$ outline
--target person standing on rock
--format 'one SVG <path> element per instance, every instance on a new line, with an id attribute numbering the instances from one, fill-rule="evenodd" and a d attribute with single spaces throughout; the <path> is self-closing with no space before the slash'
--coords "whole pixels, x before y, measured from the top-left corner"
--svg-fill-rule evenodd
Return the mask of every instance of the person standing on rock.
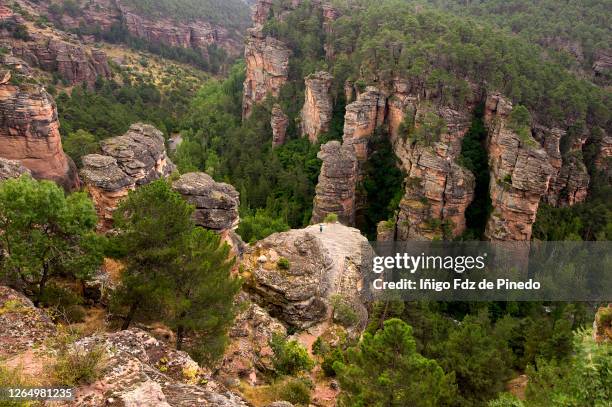
<path id="1" fill-rule="evenodd" d="M 322 224 L 319 224 L 320 229 L 320 233 L 324 232 L 323 231 L 323 226 L 325 226 L 321 223 Z"/>

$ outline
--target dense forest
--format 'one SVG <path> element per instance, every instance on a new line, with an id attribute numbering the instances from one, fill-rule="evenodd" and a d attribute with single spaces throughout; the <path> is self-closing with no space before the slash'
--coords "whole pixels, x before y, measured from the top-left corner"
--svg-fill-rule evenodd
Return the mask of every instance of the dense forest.
<path id="1" fill-rule="evenodd" d="M 24 177 L 0 183 L 0 254 L 0 278 L 25 291 L 37 306 L 47 308 L 59 324 L 84 323 L 89 307 L 84 294 L 65 285 L 84 286 L 107 260 L 124 267 L 107 305 L 109 325 L 114 330 L 162 324 L 172 335 L 174 348 L 187 351 L 194 360 L 213 371 L 219 370 L 234 319 L 244 308 L 234 299 L 244 283 L 244 267 L 217 234 L 194 225 L 194 209 L 170 185 L 180 174 L 201 171 L 236 188 L 240 195 L 240 223 L 236 233 L 250 245 L 275 233 L 310 225 L 315 191 L 321 170 L 320 147 L 331 140 L 342 140 L 346 104 L 344 85 L 349 80 L 361 91 L 372 84 L 386 92 L 397 78 L 404 78 L 433 104 L 474 112 L 456 162 L 475 175 L 474 200 L 466 211 L 467 229 L 457 240 L 482 240 L 492 205 L 483 94 L 500 91 L 517 106 L 510 124 L 531 143 L 530 125 L 540 124 L 568 130 L 562 145 L 567 147 L 584 135 L 587 140 L 581 153 L 591 178 L 586 201 L 570 207 L 555 207 L 541 203 L 533 229 L 533 240 L 563 240 L 608 241 L 612 239 L 612 187 L 609 177 L 594 165 L 603 136 L 612 132 L 612 98 L 608 76 L 588 73 L 599 52 L 610 47 L 610 0 L 569 1 L 333 0 L 339 16 L 328 29 L 318 1 L 275 0 L 263 31 L 291 48 L 287 81 L 276 98 L 269 95 L 244 119 L 242 107 L 246 65 L 240 60 L 224 70 L 225 55 L 205 61 L 189 51 L 158 47 L 128 37 L 122 25 L 96 39 L 124 43 L 138 51 L 140 71 L 112 63 L 112 79 L 96 81 L 95 86 L 69 86 L 54 75 L 47 89 L 56 99 L 64 149 L 80 168 L 83 156 L 99 151 L 99 141 L 124 133 L 135 122 L 151 123 L 167 138 L 181 136 L 182 143 L 169 153 L 179 172 L 131 191 L 115 211 L 113 233 L 97 234 L 94 204 L 83 191 L 66 194 L 55 184 Z M 250 393 L 257 386 L 299 407 L 314 404 L 315 380 L 334 382 L 338 407 L 496 407 L 604 407 L 612 400 L 612 348 L 594 343 L 592 331 L 595 304 L 550 302 L 405 302 L 389 299 L 367 303 L 368 317 L 361 336 L 349 334 L 357 318 L 354 308 L 334 297 L 331 321 L 339 331 L 318 337 L 308 349 L 297 341 L 301 329 L 287 323 L 287 338 L 271 333 L 263 383 L 248 387 L 243 377 L 236 386 L 255 405 L 266 405 Z M 377 223 L 392 218 L 405 191 L 405 178 L 384 125 L 374 131 L 358 188 L 365 198 L 357 214 L 357 228 L 370 240 L 376 240 Z M 242 0 L 124 0 L 125 4 L 150 17 L 171 17 L 185 22 L 202 17 L 212 22 L 231 21 L 234 27 L 243 27 L 247 18 Z M 334 104 L 330 128 L 313 143 L 299 133 L 300 110 L 305 96 L 304 77 L 322 69 L 334 75 L 331 91 Z M 50 368 L 62 385 L 90 385 L 102 372 L 97 362 L 83 367 L 60 354 L 60 362 Z M 445 125 L 434 114 L 430 124 L 402 123 L 402 130 L 416 146 L 437 140 Z M 272 146 L 271 110 L 277 103 L 288 117 L 287 142 Z M 255 259 L 287 274 L 293 266 L 285 257 L 274 261 Z M 0 364 L 0 385 L 14 373 Z M 526 380 L 518 393 L 511 386 L 516 378 Z M 225 74 L 213 78 L 195 67 Z M 163 71 L 152 69 L 151 62 L 162 60 Z M 166 62 L 166 56 L 193 66 Z M 600 317 L 610 324 L 612 312 Z"/>

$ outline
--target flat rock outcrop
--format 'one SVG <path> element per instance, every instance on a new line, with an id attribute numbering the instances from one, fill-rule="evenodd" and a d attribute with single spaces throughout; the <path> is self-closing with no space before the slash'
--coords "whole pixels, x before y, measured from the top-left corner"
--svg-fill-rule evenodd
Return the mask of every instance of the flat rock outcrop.
<path id="1" fill-rule="evenodd" d="M 190 173 L 182 175 L 179 179 L 173 182 L 173 189 L 180 193 L 188 202 L 195 206 L 195 221 L 197 225 L 219 232 L 229 231 L 237 228 L 239 221 L 239 215 L 238 210 L 240 205 L 239 194 L 233 186 L 215 181 L 207 174 L 199 172 L 200 173 Z"/>
<path id="2" fill-rule="evenodd" d="M 540 148 L 535 140 L 524 140 L 511 129 L 508 124 L 508 116 L 513 108 L 511 102 L 498 94 L 492 94 L 487 97 L 485 115 L 485 120 L 489 128 L 488 150 L 491 176 L 490 191 L 493 206 L 493 210 L 486 227 L 485 236 L 492 241 L 501 240 L 530 240 L 540 200 L 547 192 L 555 170 L 549 162 L 549 157 L 544 149 Z"/>
<path id="3" fill-rule="evenodd" d="M 269 93 L 273 97 L 278 97 L 282 86 L 286 83 L 288 78 L 289 62 L 291 51 L 287 46 L 280 41 L 270 36 L 263 35 L 261 27 L 248 29 L 245 47 L 246 75 L 244 84 L 243 105 L 243 118 L 249 117 L 255 105 L 263 101 Z"/>
<path id="4" fill-rule="evenodd" d="M 101 230 L 109 230 L 112 226 L 112 215 L 119 203 L 132 189 L 169 175 L 175 170 L 175 166 L 167 157 L 164 141 L 163 134 L 153 126 L 138 123 L 131 126 L 129 130 L 124 135 L 107 139 L 101 142 L 101 154 L 88 155 L 82 158 L 83 166 L 81 173 L 84 183 L 95 204 L 100 221 L 99 226 Z"/>
<path id="5" fill-rule="evenodd" d="M 315 194 L 312 221 L 314 223 L 322 222 L 330 214 L 336 214 L 340 222 L 351 227 L 355 223 L 356 203 L 356 189 L 358 174 L 358 162 L 352 147 L 346 145 L 342 145 L 337 141 L 332 141 L 322 145 L 317 157 L 323 161 Z"/>
<path id="6" fill-rule="evenodd" d="M 275 104 L 272 109 L 271 114 L 271 125 L 273 137 L 272 142 L 273 147 L 279 146 L 284 144 L 286 140 L 287 128 L 289 124 L 289 120 L 288 116 L 284 113 L 279 105 Z"/>
<path id="7" fill-rule="evenodd" d="M 20 161 L 22 165 L 29 169 L 35 178 L 55 181 L 66 190 L 73 190 L 79 188 L 80 182 L 74 163 L 63 151 L 59 127 L 58 115 L 55 101 L 41 86 L 28 84 L 18 86 L 8 83 L 0 84 L 0 157 Z"/>
<path id="8" fill-rule="evenodd" d="M 332 297 L 339 296 L 356 312 L 357 320 L 354 325 L 363 329 L 367 317 L 367 313 L 360 299 L 366 265 L 362 263 L 365 255 L 369 255 L 371 250 L 366 238 L 362 236 L 358 230 L 338 223 L 325 225 L 321 233 L 317 224 L 303 229 L 274 234 L 260 241 L 254 246 L 248 248 L 242 262 L 242 274 L 245 279 L 245 288 L 254 302 L 270 313 L 270 315 L 298 329 L 307 329 L 323 323 L 329 323 L 333 316 Z"/>
<path id="9" fill-rule="evenodd" d="M 106 354 L 103 373 L 99 379 L 91 385 L 76 387 L 76 400 L 58 404 L 65 406 L 85 406 L 94 407 L 111 405 L 134 406 L 191 407 L 196 405 L 209 407 L 247 407 L 248 405 L 241 397 L 227 390 L 211 379 L 209 374 L 201 369 L 186 353 L 172 349 L 142 330 L 133 328 L 128 330 L 112 333 L 95 335 L 81 339 L 73 345 L 75 349 L 88 350 L 97 347 L 104 349 Z"/>
<path id="10" fill-rule="evenodd" d="M 48 315 L 40 309 L 35 308 L 32 302 L 22 294 L 10 288 L 4 286 L 0 286 L 0 358 L 4 359 L 32 349 L 42 344 L 46 339 L 55 334 L 56 330 L 54 325 Z"/>
<path id="11" fill-rule="evenodd" d="M 19 161 L 11 160 L 0 158 L 0 181 L 12 178 L 17 178 L 25 174 L 31 175 L 31 171 L 22 165 Z"/>
<path id="12" fill-rule="evenodd" d="M 303 108 L 301 112 L 301 121 L 300 126 L 302 135 L 307 136 L 312 143 L 316 143 L 320 134 L 328 131 L 333 112 L 333 102 L 331 94 L 331 89 L 333 78 L 332 74 L 321 71 L 310 75 L 305 78 L 305 100 Z"/>

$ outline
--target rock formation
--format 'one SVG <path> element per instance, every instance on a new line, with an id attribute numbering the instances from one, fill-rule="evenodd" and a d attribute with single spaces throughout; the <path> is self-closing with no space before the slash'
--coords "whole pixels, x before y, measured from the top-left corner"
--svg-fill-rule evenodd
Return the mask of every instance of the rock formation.
<path id="1" fill-rule="evenodd" d="M 146 405 L 188 407 L 197 405 L 215 407 L 247 407 L 248 405 L 240 396 L 228 391 L 216 382 L 185 353 L 170 348 L 142 330 L 133 328 L 115 333 L 100 334 L 83 338 L 74 344 L 75 349 L 89 350 L 95 347 L 103 349 L 107 355 L 103 375 L 92 385 L 76 387 L 76 401 L 64 403 L 59 405 L 80 406 L 96 406 L 109 405 L 142 406 Z"/>
<path id="2" fill-rule="evenodd" d="M 28 84 L 18 86 L 3 82 L 0 86 L 0 157 L 12 160 L 17 160 L 31 171 L 33 176 L 38 179 L 45 179 L 54 181 L 67 190 L 77 189 L 80 183 L 74 162 L 63 152 L 59 128 L 59 124 L 56 105 L 53 99 L 41 86 Z"/>
<path id="3" fill-rule="evenodd" d="M 462 234 L 466 227 L 465 210 L 473 200 L 475 184 L 474 176 L 466 169 L 455 163 L 447 152 L 447 145 L 443 143 L 439 143 L 433 148 L 416 146 L 406 151 L 408 155 L 402 158 L 403 166 L 406 172 L 405 193 L 400 203 L 398 216 L 396 222 L 398 240 L 415 240 L 441 238 L 449 238 Z"/>
<path id="4" fill-rule="evenodd" d="M 40 68 L 48 72 L 56 73 L 63 79 L 71 84 L 86 83 L 89 88 L 93 88 L 98 77 L 108 79 L 112 76 L 105 52 L 98 49 L 87 50 L 86 46 L 72 44 L 56 38 L 43 36 L 36 38 L 34 42 L 27 42 L 21 45 L 13 46 L 12 51 L 14 55 L 21 58 L 32 66 Z"/>
<path id="5" fill-rule="evenodd" d="M 31 171 L 22 165 L 19 161 L 11 160 L 0 158 L 0 181 L 12 178 L 17 178 L 25 174 L 31 175 Z"/>
<path id="6" fill-rule="evenodd" d="M 491 176 L 490 193 L 493 205 L 493 212 L 487 224 L 485 236 L 492 241 L 501 240 L 530 240 L 540 200 L 548 189 L 554 170 L 545 151 L 533 140 L 524 140 L 508 126 L 508 116 L 511 112 L 513 107 L 509 101 L 498 94 L 492 94 L 487 97 L 485 115 L 485 120 L 489 128 L 488 150 Z"/>
<path id="7" fill-rule="evenodd" d="M 343 140 L 344 144 L 351 146 L 354 150 L 357 158 L 360 162 L 367 160 L 368 156 L 368 140 L 378 126 L 383 125 L 386 115 L 386 99 L 378 89 L 374 87 L 368 87 L 365 91 L 358 96 L 356 101 L 346 106 Z"/>
<path id="8" fill-rule="evenodd" d="M 270 346 L 270 341 L 274 335 L 287 336 L 287 330 L 281 322 L 270 316 L 268 312 L 255 303 L 249 302 L 245 310 L 237 316 L 232 327 L 229 332 L 230 343 L 224 354 L 220 370 L 220 378 L 230 381 L 245 379 L 249 381 L 251 385 L 257 385 L 263 378 L 261 374 L 274 372 L 274 367 L 272 362 L 273 352 Z M 245 297 L 245 292 L 239 295 Z"/>
<path id="9" fill-rule="evenodd" d="M 289 120 L 288 116 L 284 113 L 279 105 L 275 104 L 272 109 L 271 114 L 271 125 L 273 137 L 272 142 L 273 147 L 279 146 L 284 144 L 286 139 L 287 128 L 289 124 Z"/>
<path id="10" fill-rule="evenodd" d="M 190 203 L 195 206 L 195 221 L 197 225 L 219 232 L 230 231 L 238 227 L 239 219 L 238 209 L 240 204 L 239 199 L 239 194 L 234 187 L 228 184 L 215 182 L 209 174 L 201 173 L 190 173 L 182 175 L 172 186 L 178 192 Z"/>
<path id="11" fill-rule="evenodd" d="M 612 304 L 608 304 L 608 307 L 600 307 L 596 315 L 595 320 L 593 326 L 593 338 L 597 343 L 610 342 L 612 341 Z"/>
<path id="12" fill-rule="evenodd" d="M 284 44 L 280 41 L 270 36 L 264 35 L 261 27 L 256 27 L 248 30 L 245 48 L 246 72 L 246 78 L 244 84 L 243 107 L 243 118 L 249 117 L 252 112 L 254 105 L 263 101 L 269 93 L 273 97 L 278 97 L 281 87 L 286 83 L 288 78 L 289 58 L 291 54 L 291 50 Z"/>
<path id="13" fill-rule="evenodd" d="M 333 77 L 329 73 L 321 71 L 310 75 L 305 78 L 305 102 L 301 114 L 301 122 L 300 126 L 302 135 L 307 136 L 312 143 L 316 143 L 319 135 L 329 130 L 329 126 L 332 118 L 333 110 L 333 102 L 331 94 L 331 88 Z"/>
<path id="14" fill-rule="evenodd" d="M 101 144 L 102 155 L 95 154 L 82 157 L 83 165 L 81 175 L 87 189 L 93 200 L 100 219 L 99 229 L 108 230 L 112 225 L 112 214 L 120 202 L 128 193 L 132 189 L 171 174 L 175 168 L 174 164 L 167 158 L 163 135 L 160 131 L 152 126 L 138 123 L 131 126 L 129 130 L 124 135 L 104 140 Z"/>
<path id="15" fill-rule="evenodd" d="M 351 146 L 342 145 L 337 141 L 331 141 L 322 146 L 317 156 L 323 161 L 314 199 L 312 222 L 317 223 L 321 222 L 330 214 L 336 214 L 340 222 L 350 226 L 354 225 L 355 219 L 356 189 L 358 173 L 358 162 Z"/>
<path id="16" fill-rule="evenodd" d="M 0 358 L 4 360 L 23 352 L 34 349 L 42 344 L 49 337 L 55 334 L 55 327 L 48 315 L 40 309 L 35 308 L 33 304 L 28 298 L 14 290 L 4 286 L 0 286 Z"/>
<path id="17" fill-rule="evenodd" d="M 363 283 L 362 277 L 366 267 L 364 256 L 370 254 L 371 248 L 358 230 L 336 223 L 325 225 L 322 234 L 317 224 L 304 229 L 274 234 L 248 248 L 242 262 L 245 287 L 253 302 L 265 309 L 274 317 L 298 329 L 305 329 L 331 321 L 333 310 L 331 304 L 332 297 L 339 296 L 355 311 L 358 320 L 354 322 L 354 328 L 358 330 L 363 328 L 368 315 L 360 300 Z"/>
<path id="18" fill-rule="evenodd" d="M 600 146 L 600 150 L 596 158 L 595 163 L 596 167 L 607 175 L 607 179 L 612 183 L 612 136 L 604 136 L 601 142 Z"/>

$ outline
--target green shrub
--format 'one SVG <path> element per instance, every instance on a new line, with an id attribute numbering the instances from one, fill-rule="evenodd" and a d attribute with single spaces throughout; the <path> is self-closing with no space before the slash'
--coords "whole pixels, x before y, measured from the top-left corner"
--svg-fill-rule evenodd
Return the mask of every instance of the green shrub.
<path id="1" fill-rule="evenodd" d="M 278 397 L 283 400 L 291 403 L 297 405 L 309 405 L 311 401 L 311 388 L 309 384 L 305 380 L 292 378 L 286 382 L 281 385 L 278 391 Z"/>
<path id="2" fill-rule="evenodd" d="M 75 349 L 66 345 L 60 351 L 56 362 L 53 366 L 53 376 L 58 384 L 66 386 L 73 386 L 92 383 L 100 377 L 103 369 L 106 357 L 106 350 L 101 346 L 95 346 L 88 350 L 84 349 Z"/>
<path id="3" fill-rule="evenodd" d="M 310 358 L 306 349 L 295 340 L 288 341 L 279 335 L 274 335 L 270 343 L 270 345 L 274 353 L 273 364 L 275 369 L 278 374 L 294 375 L 302 371 L 310 371 L 314 366 L 314 361 Z"/>
<path id="4" fill-rule="evenodd" d="M 85 308 L 79 305 L 74 304 L 69 306 L 64 309 L 64 317 L 68 323 L 79 323 L 84 321 L 87 314 Z"/>
<path id="5" fill-rule="evenodd" d="M 278 267 L 283 270 L 289 270 L 290 268 L 290 261 L 286 258 L 282 257 L 278 260 L 277 265 Z"/>
<path id="6" fill-rule="evenodd" d="M 326 377 L 332 377 L 336 376 L 336 372 L 333 367 L 333 366 L 336 361 L 343 362 L 343 354 L 341 350 L 336 348 L 329 353 L 325 355 L 321 367 Z"/>
<path id="7" fill-rule="evenodd" d="M 324 222 L 327 223 L 334 223 L 338 222 L 338 215 L 334 213 L 330 213 L 324 218 Z"/>
<path id="8" fill-rule="evenodd" d="M 315 355 L 324 355 L 329 351 L 329 347 L 327 343 L 320 337 L 318 337 L 315 341 L 312 346 L 312 353 Z"/>
<path id="9" fill-rule="evenodd" d="M 358 322 L 358 316 L 352 307 L 349 301 L 339 295 L 334 295 L 331 300 L 332 305 L 333 309 L 333 315 L 334 321 L 346 327 L 353 326 Z"/>

